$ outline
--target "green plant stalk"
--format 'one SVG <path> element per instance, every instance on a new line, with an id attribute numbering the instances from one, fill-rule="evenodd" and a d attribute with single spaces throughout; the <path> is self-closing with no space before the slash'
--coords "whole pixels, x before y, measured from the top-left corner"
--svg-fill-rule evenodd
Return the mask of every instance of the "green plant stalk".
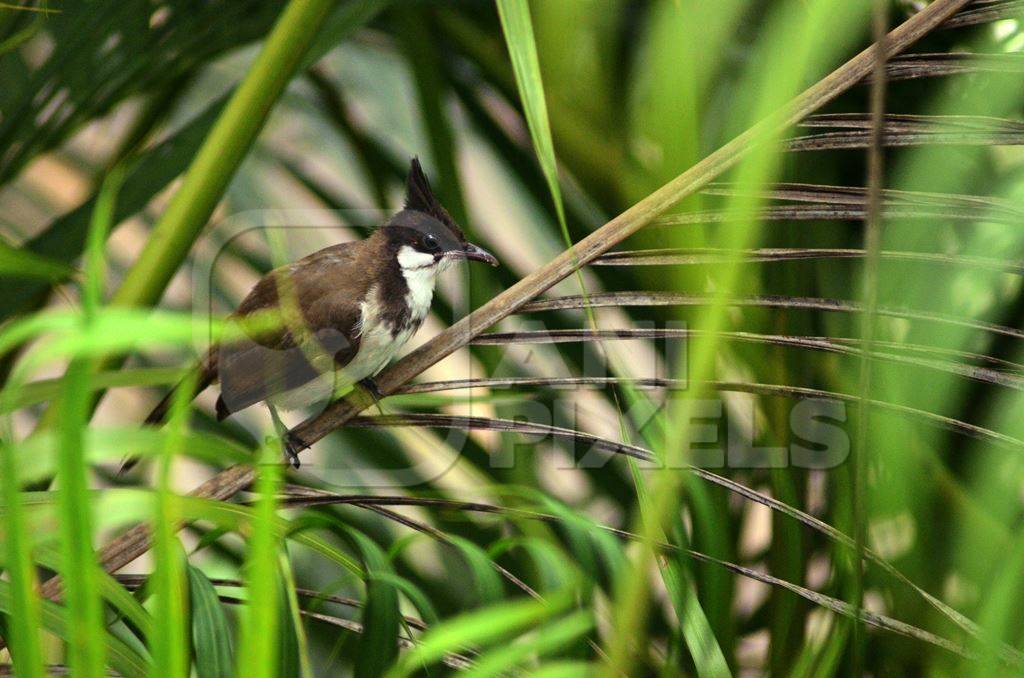
<path id="1" fill-rule="evenodd" d="M 69 617 L 68 631 L 70 665 L 77 676 L 104 676 L 103 622 L 96 560 L 93 553 L 91 515 L 87 477 L 88 470 L 84 457 L 83 430 L 88 421 L 89 364 L 81 359 L 75 359 L 65 375 L 65 388 L 61 402 L 60 433 L 59 441 L 61 452 L 57 457 L 58 503 L 62 549 L 65 598 Z"/>
<path id="2" fill-rule="evenodd" d="M 102 676 L 105 672 L 105 632 L 100 594 L 99 572 L 94 552 L 88 480 L 88 466 L 85 460 L 84 431 L 91 413 L 90 382 L 92 371 L 88 359 L 74 357 L 66 374 L 60 410 L 60 453 L 57 457 L 58 499 L 65 590 L 69 619 L 68 630 L 70 665 L 77 674 L 85 676 Z M 106 269 L 103 245 L 112 222 L 116 197 L 123 173 L 115 169 L 104 180 L 92 217 L 86 251 L 86 276 L 83 287 L 81 329 L 88 332 L 98 313 Z"/>
<path id="3" fill-rule="evenodd" d="M 867 487 L 870 448 L 868 444 L 872 372 L 872 356 L 874 352 L 879 291 L 879 265 L 882 246 L 881 194 L 884 181 L 884 162 L 882 142 L 882 126 L 885 109 L 886 77 L 886 31 L 888 20 L 888 9 L 886 0 L 872 0 L 872 32 L 879 57 L 874 66 L 870 91 L 871 139 L 867 161 L 867 176 L 868 200 L 865 224 L 865 256 L 862 285 L 862 298 L 863 310 L 860 326 L 862 346 L 858 377 L 859 400 L 856 412 L 857 420 L 854 448 L 853 486 L 851 490 L 856 558 L 854 564 L 852 602 L 857 613 L 862 609 L 865 586 L 864 557 L 868 518 Z M 864 665 L 864 631 L 860 624 L 854 624 L 852 636 L 852 675 L 861 675 Z"/>
<path id="4" fill-rule="evenodd" d="M 278 558 L 283 588 L 294 633 L 296 637 L 299 665 L 300 678 L 313 678 L 313 673 L 309 657 L 309 644 L 302 618 L 302 610 L 298 600 L 295 579 L 286 545 L 279 551 Z"/>
<path id="5" fill-rule="evenodd" d="M 153 652 L 152 676 L 176 678 L 189 676 L 188 615 L 186 609 L 188 590 L 186 583 L 185 559 L 182 547 L 176 536 L 176 527 L 180 520 L 177 498 L 171 486 L 171 468 L 174 457 L 181 450 L 188 423 L 189 396 L 194 388 L 187 383 L 176 391 L 171 410 L 167 437 L 159 461 L 153 520 L 155 567 L 154 571 L 155 589 L 155 631 L 149 642 Z"/>
<path id="6" fill-rule="evenodd" d="M 11 613 L 7 627 L 11 635 L 11 657 L 17 664 L 18 675 L 27 678 L 41 678 L 44 674 L 42 645 L 40 636 L 41 622 L 41 609 L 32 559 L 32 546 L 26 530 L 25 517 L 18 477 L 18 468 L 14 447 L 8 441 L 13 439 L 5 430 L 4 440 L 0 441 L 0 494 L 4 509 L 4 527 L 6 546 L 6 563 L 11 589 Z M 2 393 L 2 400 L 8 400 L 16 387 L 16 378 L 12 378 Z"/>
<path id="7" fill-rule="evenodd" d="M 155 304 L 186 257 L 265 122 L 273 106 L 294 74 L 315 36 L 335 4 L 335 0 L 291 0 L 272 30 L 254 63 L 230 99 L 188 170 L 180 187 L 155 225 L 146 245 L 110 302 L 115 305 L 138 306 Z"/>
<path id="8" fill-rule="evenodd" d="M 276 498 L 280 481 L 277 459 L 281 453 L 279 446 L 268 442 L 262 446 L 256 486 L 258 497 L 252 521 L 246 562 L 247 600 L 241 623 L 238 657 L 239 675 L 254 678 L 273 678 L 278 660 L 276 639 L 278 633 L 285 630 L 277 628 L 279 619 L 278 538 L 276 531 Z"/>

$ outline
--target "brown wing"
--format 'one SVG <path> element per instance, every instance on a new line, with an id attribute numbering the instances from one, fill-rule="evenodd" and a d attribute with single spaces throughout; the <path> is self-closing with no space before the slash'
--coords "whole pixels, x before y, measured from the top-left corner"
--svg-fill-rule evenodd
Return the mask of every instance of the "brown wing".
<path id="1" fill-rule="evenodd" d="M 217 403 L 217 417 L 221 419 L 274 395 L 303 386 L 327 370 L 346 365 L 359 349 L 358 327 L 361 313 L 360 304 L 368 285 L 360 284 L 359 243 L 347 243 L 322 250 L 294 264 L 277 269 L 261 279 L 232 316 L 240 320 L 260 311 L 277 310 L 282 292 L 302 300 L 304 327 L 251 333 L 247 339 L 220 346 L 216 363 L 221 383 L 221 395 Z M 346 284 L 339 286 L 339 272 Z"/>

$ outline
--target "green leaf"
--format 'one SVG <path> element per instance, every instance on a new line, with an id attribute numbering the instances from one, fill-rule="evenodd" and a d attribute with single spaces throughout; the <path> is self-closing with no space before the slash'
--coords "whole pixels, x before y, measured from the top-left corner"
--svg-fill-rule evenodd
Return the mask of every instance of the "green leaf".
<path id="1" fill-rule="evenodd" d="M 515 548 L 522 548 L 532 560 L 536 571 L 540 579 L 539 590 L 544 591 L 554 590 L 577 584 L 580 578 L 574 562 L 563 552 L 553 544 L 542 539 L 526 536 L 514 536 L 502 539 L 494 543 L 488 550 L 489 556 L 495 560 L 504 553 Z"/>
<path id="2" fill-rule="evenodd" d="M 375 578 L 379 581 L 389 583 L 405 595 L 420 614 L 422 621 L 429 626 L 439 623 L 440 619 L 434 606 L 424 592 L 417 586 L 409 580 L 397 575 L 385 573 L 378 573 Z"/>
<path id="3" fill-rule="evenodd" d="M 119 305 L 151 305 L 159 299 L 171 278 L 184 260 L 265 122 L 267 117 L 308 50 L 310 43 L 326 20 L 334 4 L 332 0 L 291 0 L 278 20 L 249 71 L 229 100 L 192 161 L 181 184 L 152 231 L 146 245 L 125 277 L 112 302 Z"/>
<path id="4" fill-rule="evenodd" d="M 194 377 L 189 377 L 174 395 L 166 431 L 165 445 L 159 460 L 157 478 L 157 491 L 154 499 L 153 522 L 153 549 L 156 562 L 153 577 L 155 600 L 155 614 L 160 628 L 150 641 L 154 656 L 154 676 L 187 677 L 189 668 L 186 613 L 187 588 L 185 569 L 187 558 L 174 529 L 179 520 L 178 501 L 171 487 L 171 466 L 175 456 L 182 451 L 188 428 L 187 416 Z"/>
<path id="5" fill-rule="evenodd" d="M 69 278 L 75 272 L 72 267 L 61 262 L 51 260 L 27 250 L 14 248 L 4 242 L 0 242 L 0 277 L 39 279 L 52 282 Z"/>
<path id="6" fill-rule="evenodd" d="M 152 199 L 187 168 L 223 111 L 227 100 L 227 96 L 217 99 L 168 139 L 148 150 L 130 167 L 119 200 L 113 223 L 118 224 L 147 205 Z M 56 219 L 42 232 L 28 241 L 23 249 L 69 267 L 82 253 L 90 217 L 95 205 L 95 197 L 83 205 Z M 388 0 L 361 0 L 346 3 L 329 17 L 302 63 L 302 69 L 320 58 L 356 29 L 370 20 L 388 4 Z M 39 281 L 14 279 L 8 280 L 0 277 L 4 284 L 12 286 L 15 294 L 0 296 L 0 320 L 40 306 L 51 286 Z M 196 14 L 194 7 L 170 15 L 194 16 L 201 27 L 215 23 Z M 247 22 L 255 15 L 244 3 L 237 3 L 240 12 Z M 258 13 L 277 11 L 270 4 L 259 1 Z M 271 17 L 255 31 L 246 33 L 250 39 L 262 34 Z M 213 4 L 220 20 L 224 20 L 224 8 Z M 2 95 L 4 91 L 0 89 L 0 110 L 4 110 Z M 130 64 L 134 59 L 125 58 Z"/>
<path id="7" fill-rule="evenodd" d="M 562 650 L 595 627 L 592 612 L 580 610 L 562 619 L 543 625 L 528 637 L 519 639 L 490 651 L 474 661 L 473 675 L 483 678 L 507 673 L 511 667 L 515 667 L 534 656 L 541 656 Z"/>
<path id="8" fill-rule="evenodd" d="M 387 556 L 377 544 L 357 530 L 345 527 L 344 532 L 360 554 L 366 573 L 366 596 L 362 614 L 363 632 L 360 638 L 355 663 L 355 676 L 380 676 L 393 664 L 397 654 L 400 618 L 398 593 L 393 581 L 393 574 Z"/>
<path id="9" fill-rule="evenodd" d="M 226 51 L 264 35 L 279 11 L 279 4 L 249 0 L 216 0 L 196 5 L 184 0 L 166 0 L 161 13 L 154 16 L 154 7 L 138 0 L 102 0 L 86 5 L 74 2 L 46 15 L 42 27 L 51 50 L 33 60 L 24 77 L 8 83 L 0 92 L 0 109 L 6 113 L 0 124 L 0 146 L 9 150 L 0 161 L 0 184 L 15 176 L 27 162 L 39 154 L 59 146 L 81 125 L 104 115 L 125 98 L 157 92 Z M 22 62 L 22 56 L 15 51 L 3 55 L 0 71 Z M 150 15 L 160 20 L 149 22 Z"/>
<path id="10" fill-rule="evenodd" d="M 119 198 L 114 217 L 115 225 L 142 209 L 160 191 L 185 169 L 223 107 L 224 99 L 214 103 L 170 138 L 149 150 L 129 168 Z M 25 243 L 23 251 L 69 267 L 82 253 L 85 244 L 90 216 L 98 199 L 94 197 L 79 207 L 55 219 L 48 227 Z M 47 281 L 2 278 L 4 284 L 10 286 L 14 294 L 0 296 L 0 320 L 39 307 L 52 286 Z"/>
<path id="11" fill-rule="evenodd" d="M 93 428 L 84 433 L 86 462 L 92 464 L 122 460 L 127 450 L 137 456 L 151 456 L 160 453 L 168 435 L 166 431 L 145 427 L 134 426 L 123 428 Z M 13 450 L 20 466 L 20 481 L 31 482 L 53 476 L 60 456 L 59 438 L 55 433 L 47 431 L 37 434 L 15 446 L 5 446 Z M 246 448 L 228 439 L 201 432 L 190 432 L 184 437 L 188 456 L 210 464 L 243 463 L 251 460 L 251 452 Z"/>
<path id="12" fill-rule="evenodd" d="M 5 563 L 9 579 L 8 613 L 9 617 L 10 649 L 12 657 L 18 664 L 19 675 L 28 678 L 40 678 L 44 675 L 42 646 L 40 637 L 41 613 L 35 570 L 32 560 L 32 541 L 27 532 L 21 489 L 21 480 L 14 447 L 4 442 L 0 446 L 0 495 L 4 508 Z M 17 384 L 13 380 L 4 389 L 3 400 Z"/>
<path id="13" fill-rule="evenodd" d="M 476 645 L 483 646 L 514 634 L 525 628 L 539 623 L 559 613 L 569 605 L 572 599 L 568 592 L 564 591 L 543 600 L 524 600 L 513 602 L 506 601 L 490 607 L 455 617 L 428 631 L 417 646 L 404 655 L 388 676 L 407 676 L 438 661 L 448 652 L 456 651 L 462 647 Z"/>
<path id="14" fill-rule="evenodd" d="M 301 610 L 295 588 L 295 583 L 286 543 L 279 553 L 280 590 L 282 598 L 280 609 L 281 616 L 280 627 L 282 631 L 278 675 L 296 675 L 305 678 L 312 678 L 312 670 L 309 662 L 307 637 L 302 621 Z"/>
<path id="15" fill-rule="evenodd" d="M 214 586 L 202 571 L 191 565 L 186 565 L 189 584 L 192 632 L 192 645 L 195 658 L 195 668 L 199 678 L 231 678 L 235 675 L 231 633 L 227 618 Z"/>
<path id="16" fill-rule="evenodd" d="M 517 86 L 535 150 L 550 191 L 560 226 L 567 246 L 572 244 L 565 217 L 563 203 L 559 186 L 557 164 L 551 134 L 543 85 L 531 20 L 529 6 L 526 0 L 497 0 L 497 7 L 513 67 Z"/>
<path id="17" fill-rule="evenodd" d="M 143 639 L 151 636 L 153 632 L 153 619 L 135 596 L 111 575 L 101 570 L 99 574 L 99 586 L 101 595 L 137 632 Z M 61 555 L 59 550 L 47 545 L 40 545 L 36 561 L 44 566 L 55 571 L 59 571 Z"/>
<path id="18" fill-rule="evenodd" d="M 119 387 L 168 385 L 177 383 L 185 374 L 184 370 L 177 368 L 138 368 L 113 371 L 106 371 L 96 374 L 90 384 L 94 391 Z M 5 414 L 43 402 L 54 400 L 59 394 L 63 383 L 61 378 L 55 378 L 30 382 L 12 390 L 11 396 L 0 399 L 0 414 Z"/>
<path id="19" fill-rule="evenodd" d="M 611 534 L 597 526 L 589 517 L 573 511 L 561 503 L 541 493 L 533 493 L 543 509 L 559 517 L 559 526 L 565 531 L 568 544 L 575 557 L 575 561 L 594 581 L 598 581 L 597 568 L 603 566 L 606 583 L 614 582 L 628 563 L 623 547 Z"/>
<path id="20" fill-rule="evenodd" d="M 104 621 L 99 588 L 99 567 L 93 549 L 93 537 L 84 436 L 91 408 L 89 383 L 91 371 L 87 363 L 77 359 L 72 361 L 65 378 L 65 388 L 60 404 L 59 440 L 61 449 L 57 459 L 58 501 L 60 524 L 63 584 L 69 619 L 69 663 L 73 671 L 82 676 L 97 677 L 105 675 Z M 99 291 L 104 273 L 102 244 L 110 228 L 116 192 L 120 184 L 119 175 L 113 173 L 103 184 L 90 227 L 89 247 L 81 323 L 84 331 L 89 328 L 99 305 Z"/>
<path id="21" fill-rule="evenodd" d="M 271 678 L 277 673 L 276 669 L 281 655 L 278 642 L 267 642 L 267 639 L 276 639 L 286 630 L 279 628 L 281 601 L 280 579 L 278 575 L 278 555 L 280 534 L 277 529 L 276 508 L 276 497 L 280 480 L 280 472 L 276 462 L 279 451 L 277 445 L 268 444 L 263 446 L 256 485 L 258 497 L 253 513 L 245 566 L 247 603 L 242 615 L 238 656 L 240 675 L 256 678 Z"/>
<path id="22" fill-rule="evenodd" d="M 101 626 L 100 630 L 108 659 L 112 668 L 123 676 L 133 678 L 146 676 L 148 668 L 148 660 L 116 636 L 109 633 Z M 67 629 L 69 623 L 65 608 L 44 599 L 41 610 L 41 627 L 70 643 L 72 642 L 71 632 Z M 10 615 L 12 611 L 12 595 L 9 583 L 5 581 L 0 581 L 0 611 Z"/>
<path id="23" fill-rule="evenodd" d="M 471 571 L 475 591 L 476 591 L 481 605 L 490 605 L 499 601 L 504 597 L 504 587 L 501 577 L 495 569 L 492 558 L 482 549 L 472 542 L 457 535 L 448 535 L 447 541 L 458 551 Z"/>

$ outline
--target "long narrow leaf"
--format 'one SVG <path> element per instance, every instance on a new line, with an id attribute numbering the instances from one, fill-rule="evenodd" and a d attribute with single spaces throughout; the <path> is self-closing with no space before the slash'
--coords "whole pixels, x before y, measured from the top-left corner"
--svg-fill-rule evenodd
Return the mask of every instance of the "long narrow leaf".
<path id="1" fill-rule="evenodd" d="M 195 668 L 200 678 L 230 678 L 235 674 L 231 635 L 227 620 L 213 585 L 202 571 L 190 565 L 187 568 L 189 581 L 191 617 L 192 619 L 192 644 L 195 657 Z"/>

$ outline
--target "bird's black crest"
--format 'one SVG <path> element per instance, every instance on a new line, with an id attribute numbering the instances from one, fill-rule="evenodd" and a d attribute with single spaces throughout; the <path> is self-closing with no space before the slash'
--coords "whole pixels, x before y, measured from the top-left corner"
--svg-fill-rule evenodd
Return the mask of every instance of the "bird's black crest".
<path id="1" fill-rule="evenodd" d="M 407 187 L 405 209 L 418 211 L 429 215 L 440 221 L 453 230 L 460 240 L 464 239 L 464 235 L 452 218 L 438 200 L 433 191 L 417 157 L 412 157 L 407 180 Z"/>

